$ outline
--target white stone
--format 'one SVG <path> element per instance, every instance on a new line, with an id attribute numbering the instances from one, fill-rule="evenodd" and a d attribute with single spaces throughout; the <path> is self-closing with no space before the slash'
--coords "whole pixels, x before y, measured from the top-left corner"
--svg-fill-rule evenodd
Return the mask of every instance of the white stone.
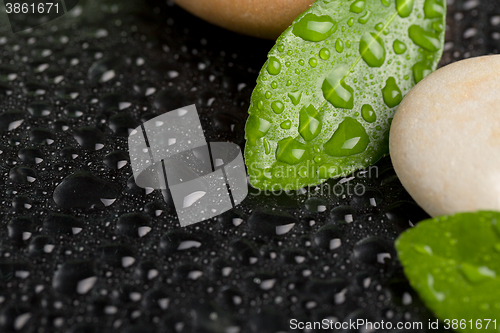
<path id="1" fill-rule="evenodd" d="M 395 170 L 403 185 L 409 193 L 422 208 L 432 216 L 446 215 L 458 212 L 484 210 L 500 210 L 500 55 L 468 59 L 448 65 L 431 74 L 415 86 L 408 94 L 399 107 L 393 120 L 390 135 L 390 152 Z"/>

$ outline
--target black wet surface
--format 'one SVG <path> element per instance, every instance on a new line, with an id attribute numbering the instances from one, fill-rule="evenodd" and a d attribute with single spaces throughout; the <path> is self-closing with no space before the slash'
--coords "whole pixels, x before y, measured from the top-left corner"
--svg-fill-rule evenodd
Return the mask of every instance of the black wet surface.
<path id="1" fill-rule="evenodd" d="M 402 188 L 387 157 L 367 172 L 328 182 L 333 195 L 312 189 L 291 195 L 271 195 L 253 190 L 240 207 L 211 220 L 181 229 L 171 201 L 165 202 L 160 191 L 139 188 L 135 184 L 128 161 L 127 140 L 128 131 L 159 114 L 193 103 L 197 105 L 208 141 L 231 141 L 243 146 L 246 114 L 254 82 L 273 42 L 244 37 L 210 26 L 169 3 L 139 0 L 119 3 L 82 1 L 71 13 L 44 26 L 13 35 L 3 22 L 0 33 L 0 165 L 3 181 L 0 185 L 0 332 L 267 332 L 290 331 L 289 320 L 318 321 L 327 318 L 343 322 L 361 317 L 379 322 L 427 322 L 432 316 L 406 281 L 392 243 L 400 233 L 427 216 Z M 443 65 L 459 59 L 498 52 L 500 37 L 500 5 L 495 1 L 450 1 Z"/>

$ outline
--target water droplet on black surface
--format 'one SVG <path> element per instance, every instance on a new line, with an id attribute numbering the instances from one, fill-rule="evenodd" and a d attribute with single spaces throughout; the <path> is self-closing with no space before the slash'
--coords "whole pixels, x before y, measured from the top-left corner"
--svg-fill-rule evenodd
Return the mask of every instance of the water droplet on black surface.
<path id="1" fill-rule="evenodd" d="M 380 265 L 387 264 L 391 262 L 396 259 L 395 251 L 392 245 L 386 241 L 377 237 L 372 236 L 359 241 L 355 246 L 353 252 L 353 257 L 357 260 L 364 263 L 374 265 Z"/>
<path id="2" fill-rule="evenodd" d="M 376 207 L 380 205 L 383 201 L 383 197 L 379 190 L 371 189 L 365 189 L 361 195 L 354 195 L 352 199 L 352 204 L 361 207 L 365 208 L 368 207 Z"/>
<path id="3" fill-rule="evenodd" d="M 22 262 L 8 261 L 4 261 L 0 262 L 0 276 L 3 282 L 4 281 L 5 281 L 13 279 L 18 277 L 19 275 L 23 276 L 27 275 L 24 273 L 17 273 L 20 272 L 30 272 L 31 270 L 30 266 L 26 263 Z"/>
<path id="4" fill-rule="evenodd" d="M 0 131 L 10 131 L 15 129 L 21 125 L 24 121 L 25 114 L 20 111 L 8 111 L 0 114 Z"/>
<path id="5" fill-rule="evenodd" d="M 299 249 L 286 249 L 281 251 L 280 259 L 283 264 L 300 264 L 305 263 L 308 259 L 308 254 L 303 251 Z"/>
<path id="6" fill-rule="evenodd" d="M 100 130 L 94 127 L 90 127 L 84 126 L 86 127 L 81 127 L 75 130 L 74 135 L 75 140 L 79 143 L 82 148 L 89 150 L 99 150 L 103 148 L 105 144 L 106 140 L 104 136 Z"/>
<path id="7" fill-rule="evenodd" d="M 131 237 L 141 237 L 145 235 L 145 229 L 141 233 L 141 228 L 147 228 L 148 232 L 152 229 L 148 227 L 150 223 L 148 218 L 144 214 L 138 213 L 127 213 L 129 214 L 124 214 L 120 216 L 117 223 L 116 232 L 119 234 Z"/>
<path id="8" fill-rule="evenodd" d="M 13 94 L 13 88 L 9 85 L 5 83 L 1 82 L 0 83 L 0 95 L 7 96 L 9 96 Z"/>
<path id="9" fill-rule="evenodd" d="M 96 63 L 92 64 L 88 71 L 88 79 L 92 82 L 99 82 L 104 83 L 109 81 L 115 79 L 119 72 L 122 65 L 121 59 L 104 59 L 94 62 Z"/>
<path id="10" fill-rule="evenodd" d="M 120 93 L 110 93 L 103 96 L 101 97 L 99 101 L 99 105 L 104 111 L 113 110 L 117 111 L 126 109 L 131 106 L 130 100 L 124 94 Z"/>
<path id="11" fill-rule="evenodd" d="M 97 278 L 94 272 L 93 266 L 90 261 L 71 261 L 63 264 L 58 268 L 53 277 L 52 282 L 52 287 L 58 292 L 69 295 L 80 294 L 86 294 L 91 290 L 96 282 Z"/>
<path id="12" fill-rule="evenodd" d="M 11 169 L 9 173 L 9 179 L 14 182 L 18 183 L 27 184 L 33 183 L 36 180 L 37 176 L 36 171 L 31 168 L 23 166 L 16 166 Z"/>
<path id="13" fill-rule="evenodd" d="M 143 195 L 147 192 L 146 191 L 145 189 L 138 186 L 137 185 L 135 181 L 134 176 L 131 176 L 127 181 L 127 186 L 126 190 L 131 194 L 138 195 Z"/>
<path id="14" fill-rule="evenodd" d="M 116 170 L 118 170 L 122 168 L 126 165 L 128 164 L 128 160 L 129 158 L 128 154 L 122 151 L 113 151 L 105 156 L 103 160 L 104 164 L 111 169 Z"/>
<path id="15" fill-rule="evenodd" d="M 55 90 L 55 95 L 60 98 L 66 100 L 74 100 L 79 97 L 81 93 L 80 89 L 74 86 L 61 86 Z"/>
<path id="16" fill-rule="evenodd" d="M 49 116 L 52 112 L 52 108 L 50 104 L 46 102 L 33 102 L 28 105 L 27 109 L 28 111 L 32 116 L 39 117 Z"/>
<path id="17" fill-rule="evenodd" d="M 23 141 L 20 137 L 16 135 L 13 135 L 9 137 L 9 141 L 8 142 L 10 146 L 14 147 L 19 146 L 22 142 Z"/>
<path id="18" fill-rule="evenodd" d="M 196 236 L 184 231 L 180 230 L 174 230 L 176 231 L 171 231 L 163 235 L 160 240 L 159 249 L 159 253 L 166 256 L 170 255 L 177 251 L 196 251 L 203 245 L 202 240 L 199 236 Z"/>
<path id="19" fill-rule="evenodd" d="M 58 84 L 64 80 L 65 78 L 65 71 L 62 69 L 53 68 L 49 68 L 43 72 L 43 76 L 45 79 L 45 81 L 51 84 Z"/>
<path id="20" fill-rule="evenodd" d="M 158 201 L 154 201 L 146 204 L 144 208 L 144 212 L 153 218 L 162 215 L 164 210 L 165 210 L 165 206 L 163 202 Z"/>
<path id="21" fill-rule="evenodd" d="M 118 136 L 128 137 L 133 130 L 140 124 L 134 120 L 129 114 L 123 113 L 119 113 L 114 115 L 109 118 L 109 126 L 114 133 Z"/>
<path id="22" fill-rule="evenodd" d="M 154 85 L 149 82 L 145 81 L 141 81 L 143 82 L 138 82 L 133 85 L 133 87 L 134 91 L 140 95 L 145 97 L 149 96 L 153 94 L 157 91 L 157 89 Z"/>
<path id="23" fill-rule="evenodd" d="M 0 65 L 0 80 L 3 81 L 12 81 L 18 78 L 17 68 L 14 66 L 4 65 Z"/>
<path id="24" fill-rule="evenodd" d="M 64 132 L 68 130 L 69 128 L 69 127 L 66 121 L 61 120 L 57 120 L 56 122 L 55 120 L 51 126 L 52 129 L 58 132 Z"/>
<path id="25" fill-rule="evenodd" d="M 230 275 L 233 271 L 234 270 L 230 262 L 222 258 L 218 258 L 212 262 L 209 268 L 209 273 L 213 278 L 218 280 L 224 277 L 226 277 Z"/>
<path id="26" fill-rule="evenodd" d="M 30 217 L 26 217 L 20 216 L 21 217 L 16 217 L 10 220 L 7 225 L 8 235 L 11 239 L 17 243 L 21 243 L 31 238 L 32 234 L 32 229 L 33 221 Z"/>
<path id="27" fill-rule="evenodd" d="M 84 115 L 85 111 L 85 108 L 81 105 L 77 104 L 69 104 L 71 105 L 67 105 L 64 109 L 64 113 L 67 117 L 72 118 L 78 118 Z"/>
<path id="28" fill-rule="evenodd" d="M 387 208 L 385 215 L 393 224 L 398 226 L 403 230 L 405 230 L 416 225 L 416 224 L 422 220 L 430 218 L 428 214 L 421 208 L 413 202 L 405 201 L 401 201 L 395 203 Z"/>
<path id="29" fill-rule="evenodd" d="M 335 225 L 326 225 L 319 229 L 316 233 L 314 237 L 314 244 L 320 248 L 327 250 L 334 250 L 338 248 L 342 245 L 342 238 L 344 238 L 344 233 L 339 226 Z"/>
<path id="30" fill-rule="evenodd" d="M 54 241 L 48 236 L 41 235 L 35 237 L 30 241 L 28 249 L 31 256 L 37 256 L 42 255 L 49 254 L 53 252 L 55 248 Z"/>
<path id="31" fill-rule="evenodd" d="M 26 196 L 22 195 L 17 195 L 12 201 L 12 206 L 15 211 L 20 212 L 24 210 L 29 209 L 33 206 L 33 202 Z"/>
<path id="32" fill-rule="evenodd" d="M 229 312 L 225 311 L 212 302 L 207 303 L 197 304 L 193 304 L 191 313 L 193 320 L 192 324 L 193 324 L 195 331 L 210 333 L 229 332 L 239 332 L 240 330 L 236 321 Z"/>
<path id="33" fill-rule="evenodd" d="M 258 209 L 253 212 L 248 219 L 248 224 L 252 230 L 256 231 L 259 235 L 268 236 L 280 236 L 285 234 L 291 231 L 294 226 L 298 221 L 294 217 L 288 213 L 283 211 Z"/>
<path id="34" fill-rule="evenodd" d="M 340 293 L 347 288 L 350 284 L 348 280 L 340 278 L 333 278 L 335 279 L 322 280 L 316 279 L 312 279 L 307 282 L 305 288 L 309 294 L 314 296 L 318 301 L 323 302 L 327 302 L 331 304 L 335 304 L 335 295 Z"/>
<path id="35" fill-rule="evenodd" d="M 126 268 L 130 266 L 135 262 L 134 253 L 131 248 L 125 245 L 117 244 L 109 244 L 104 246 L 103 246 L 97 251 L 99 260 L 113 267 L 121 267 Z"/>
<path id="36" fill-rule="evenodd" d="M 83 223 L 71 215 L 67 215 L 55 213 L 51 213 L 45 218 L 43 222 L 43 226 L 44 230 L 54 234 L 58 234 L 73 235 L 77 234 L 81 232 L 83 228 Z"/>
<path id="37" fill-rule="evenodd" d="M 77 158 L 80 153 L 78 149 L 73 147 L 66 147 L 62 149 L 61 148 L 59 155 L 65 160 L 70 161 L 75 159 L 76 158 Z"/>
<path id="38" fill-rule="evenodd" d="M 49 89 L 49 87 L 43 84 L 36 82 L 29 82 L 25 84 L 23 88 L 23 92 L 29 96 L 42 96 L 46 94 Z"/>
<path id="39" fill-rule="evenodd" d="M 0 313 L 0 329 L 5 332 L 12 332 L 21 331 L 29 322 L 32 316 L 32 315 L 29 309 L 23 306 L 10 306 L 2 309 Z"/>
<path id="40" fill-rule="evenodd" d="M 347 206 L 338 206 L 331 211 L 329 222 L 332 223 L 350 223 L 356 220 L 357 219 L 357 215 L 355 211 L 351 207 Z"/>
<path id="41" fill-rule="evenodd" d="M 54 191 L 53 196 L 54 201 L 61 207 L 65 209 L 76 208 L 82 208 L 103 207 L 111 205 L 115 201 L 118 196 L 119 192 L 114 186 L 94 176 L 87 171 L 79 170 L 68 176 L 58 185 Z"/>
<path id="42" fill-rule="evenodd" d="M 55 138 L 52 132 L 47 129 L 41 128 L 36 128 L 30 131 L 30 140 L 32 143 L 39 144 L 45 144 L 49 145 L 55 142 Z"/>
<path id="43" fill-rule="evenodd" d="M 324 199 L 320 198 L 314 198 L 314 197 L 306 200 L 305 205 L 306 209 L 311 212 L 325 212 L 328 206 L 328 202 Z"/>
<path id="44" fill-rule="evenodd" d="M 174 110 L 186 106 L 190 104 L 188 99 L 186 98 L 184 94 L 177 90 L 173 89 L 169 89 L 167 90 L 163 90 L 157 93 L 154 103 L 155 108 L 159 110 L 162 113 Z"/>
<path id="45" fill-rule="evenodd" d="M 241 224 L 245 222 L 245 219 L 242 213 L 237 211 L 233 209 L 226 212 L 222 214 L 217 217 L 217 220 L 222 228 L 226 230 L 232 228 L 240 226 Z"/>
<path id="46" fill-rule="evenodd" d="M 166 292 L 159 289 L 153 289 L 146 292 L 143 297 L 141 303 L 142 307 L 151 311 L 158 311 L 158 312 L 167 310 L 170 300 Z"/>
<path id="47" fill-rule="evenodd" d="M 230 243 L 229 248 L 231 252 L 240 263 L 244 265 L 252 265 L 258 262 L 260 256 L 258 252 L 250 241 L 246 239 L 240 239 Z"/>
<path id="48" fill-rule="evenodd" d="M 243 300 L 243 295 L 237 288 L 230 286 L 223 286 L 218 293 L 217 298 L 223 305 L 230 308 L 242 306 Z"/>
<path id="49" fill-rule="evenodd" d="M 182 264 L 174 269 L 172 276 L 172 280 L 176 283 L 186 282 L 199 280 L 199 279 L 203 278 L 204 273 L 202 267 L 198 265 L 192 264 Z"/>
<path id="50" fill-rule="evenodd" d="M 159 275 L 159 272 L 157 267 L 155 263 L 150 261 L 145 261 L 147 262 L 140 262 L 137 266 L 135 270 L 135 275 L 142 280 L 146 281 L 151 280 L 155 278 Z"/>
<path id="51" fill-rule="evenodd" d="M 388 285 L 388 290 L 391 295 L 391 299 L 395 302 L 400 305 L 407 305 L 412 303 L 412 299 L 418 299 L 418 296 L 416 296 L 415 292 L 409 284 L 408 280 L 404 279 L 392 279 Z"/>

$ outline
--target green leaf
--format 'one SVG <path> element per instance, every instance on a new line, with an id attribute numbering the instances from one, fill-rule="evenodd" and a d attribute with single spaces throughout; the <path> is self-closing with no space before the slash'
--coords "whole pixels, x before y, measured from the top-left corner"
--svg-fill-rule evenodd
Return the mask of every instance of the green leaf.
<path id="1" fill-rule="evenodd" d="M 320 184 L 328 178 L 346 175 L 375 162 L 388 152 L 388 136 L 390 124 L 397 106 L 413 85 L 435 70 L 443 50 L 446 5 L 444 0 L 317 0 L 312 7 L 297 18 L 293 25 L 279 37 L 260 73 L 252 98 L 246 130 L 245 156 L 251 183 L 260 189 L 294 189 Z"/>
<path id="2" fill-rule="evenodd" d="M 404 232 L 396 241 L 396 247 L 399 258 L 404 267 L 404 271 L 412 286 L 419 294 L 428 307 L 446 324 L 454 319 L 466 321 L 466 326 L 457 326 L 449 328 L 466 332 L 485 331 L 487 319 L 497 319 L 496 328 L 492 321 L 487 330 L 499 331 L 500 325 L 500 247 L 500 213 L 483 211 L 475 213 L 463 213 L 452 216 L 441 217 L 420 222 L 417 226 Z M 482 329 L 475 325 L 482 320 Z"/>

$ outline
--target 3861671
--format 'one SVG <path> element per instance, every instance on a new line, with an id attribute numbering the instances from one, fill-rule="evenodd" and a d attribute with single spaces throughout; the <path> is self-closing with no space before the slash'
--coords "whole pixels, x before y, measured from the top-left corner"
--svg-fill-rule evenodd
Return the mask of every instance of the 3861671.
<path id="1" fill-rule="evenodd" d="M 497 330 L 497 320 L 487 319 L 468 320 L 462 319 L 461 320 L 455 319 L 444 319 L 444 329 L 451 329 L 455 330 L 459 329 L 463 330 L 467 329 L 474 330 L 488 329 L 492 329 Z"/>
<path id="2" fill-rule="evenodd" d="M 36 4 L 32 3 L 31 4 L 27 3 L 12 3 L 6 2 L 5 5 L 7 14 L 21 14 L 19 13 L 28 14 L 42 14 L 55 13 L 59 13 L 60 8 L 59 7 L 59 3 L 40 3 Z"/>

